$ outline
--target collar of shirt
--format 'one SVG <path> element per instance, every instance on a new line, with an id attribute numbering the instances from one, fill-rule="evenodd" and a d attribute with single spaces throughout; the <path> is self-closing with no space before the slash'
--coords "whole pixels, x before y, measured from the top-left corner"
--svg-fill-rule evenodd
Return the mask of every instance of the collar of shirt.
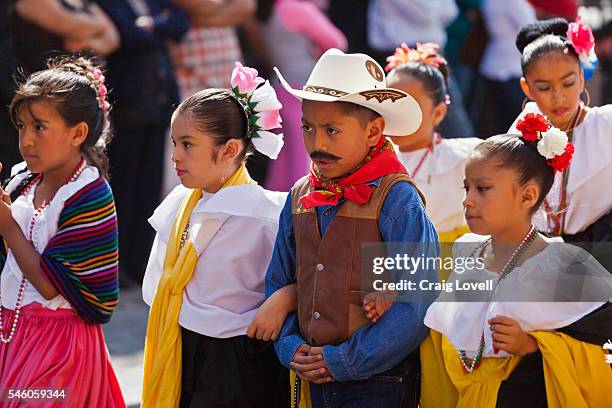
<path id="1" fill-rule="evenodd" d="M 277 223 L 283 204 L 287 198 L 287 193 L 269 191 L 256 184 L 250 184 L 223 188 L 214 194 L 204 192 L 203 197 L 193 210 L 190 220 L 191 224 L 200 223 L 207 218 L 225 219 L 231 216 L 240 216 L 258 219 L 269 222 Z M 183 200 L 190 190 L 180 184 L 170 193 L 158 207 L 148 221 L 158 233 L 165 243 L 168 239 L 170 231 Z"/>

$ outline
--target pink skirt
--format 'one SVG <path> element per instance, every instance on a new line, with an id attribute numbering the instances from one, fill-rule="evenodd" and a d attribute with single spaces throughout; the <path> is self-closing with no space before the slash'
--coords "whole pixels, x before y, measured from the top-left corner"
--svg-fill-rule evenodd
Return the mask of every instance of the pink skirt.
<path id="1" fill-rule="evenodd" d="M 14 337 L 9 344 L 0 343 L 0 407 L 93 407 L 98 408 L 125 407 L 125 403 L 117 380 L 109 359 L 101 325 L 86 324 L 73 310 L 65 309 L 55 310 L 44 308 L 39 303 L 33 303 L 22 308 Z M 4 308 L 2 317 L 5 338 L 10 332 L 15 312 Z"/>

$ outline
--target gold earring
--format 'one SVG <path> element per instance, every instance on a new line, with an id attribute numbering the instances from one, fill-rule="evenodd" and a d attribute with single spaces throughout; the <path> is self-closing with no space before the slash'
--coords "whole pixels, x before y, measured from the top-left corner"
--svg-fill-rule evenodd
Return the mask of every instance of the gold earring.
<path id="1" fill-rule="evenodd" d="M 587 98 L 586 107 L 589 107 L 590 105 L 590 96 L 589 92 L 587 88 L 585 88 L 584 87 L 583 92 L 586 93 Z"/>
<path id="2" fill-rule="evenodd" d="M 225 176 L 222 176 L 220 179 L 220 183 L 223 184 L 224 184 L 226 180 Z"/>

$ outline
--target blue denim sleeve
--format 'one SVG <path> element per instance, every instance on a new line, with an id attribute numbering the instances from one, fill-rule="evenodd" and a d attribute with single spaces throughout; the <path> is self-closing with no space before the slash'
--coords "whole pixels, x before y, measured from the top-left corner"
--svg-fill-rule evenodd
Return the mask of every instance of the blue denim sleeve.
<path id="1" fill-rule="evenodd" d="M 394 367 L 416 349 L 428 334 L 423 322 L 430 301 L 415 301 L 411 302 L 396 302 L 376 324 L 369 323 L 358 330 L 346 341 L 336 346 L 324 345 L 324 358 L 331 374 L 337 381 L 363 380 Z M 383 240 L 389 242 L 422 243 L 429 248 L 428 256 L 437 256 L 439 251 L 437 234 L 425 211 L 423 203 L 414 187 L 407 183 L 399 182 L 391 188 L 382 207 L 379 222 Z M 437 280 L 437 270 L 420 269 L 415 272 L 417 279 Z"/>
<path id="2" fill-rule="evenodd" d="M 292 224 L 291 213 L 291 193 L 289 193 L 285 204 L 281 212 L 279 223 L 279 228 L 276 239 L 271 260 L 266 274 L 264 291 L 267 298 L 281 288 L 296 282 L 296 247 Z M 275 349 L 280 362 L 286 367 L 290 369 L 290 364 L 297 348 L 302 344 L 307 342 L 301 337 L 297 318 L 297 314 L 294 312 L 289 314 L 282 328 L 278 338 L 274 343 Z"/>

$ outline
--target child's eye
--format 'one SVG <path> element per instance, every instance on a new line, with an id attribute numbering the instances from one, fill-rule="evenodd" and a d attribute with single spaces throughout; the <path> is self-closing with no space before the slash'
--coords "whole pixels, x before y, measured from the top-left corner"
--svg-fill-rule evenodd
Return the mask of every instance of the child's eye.
<path id="1" fill-rule="evenodd" d="M 41 124 L 36 124 L 35 128 L 36 128 L 37 131 L 42 131 L 46 128 Z"/>
<path id="2" fill-rule="evenodd" d="M 302 131 L 305 132 L 310 132 L 312 131 L 312 127 L 308 125 L 303 124 L 302 127 Z"/>
<path id="3" fill-rule="evenodd" d="M 477 187 L 478 191 L 482 192 L 486 191 L 492 187 L 478 187 L 478 189 Z"/>
<path id="4" fill-rule="evenodd" d="M 540 87 L 542 88 L 538 88 L 538 91 L 542 92 L 546 92 L 550 90 L 550 87 Z"/>
<path id="5" fill-rule="evenodd" d="M 338 129 L 332 128 L 327 128 L 327 133 L 330 135 L 334 135 L 338 133 L 339 131 Z"/>
<path id="6" fill-rule="evenodd" d="M 173 139 L 171 139 L 171 142 L 174 147 L 176 147 L 176 141 Z"/>
<path id="7" fill-rule="evenodd" d="M 186 148 L 188 148 L 192 146 L 193 145 L 189 142 L 185 142 L 187 141 L 183 142 L 183 146 Z"/>
<path id="8" fill-rule="evenodd" d="M 19 130 L 23 130 L 25 126 L 24 125 L 23 123 L 18 123 L 17 122 L 16 127 Z"/>
<path id="9" fill-rule="evenodd" d="M 575 83 L 573 82 L 569 83 L 565 83 L 564 86 L 564 87 L 568 88 L 573 87 Z"/>
<path id="10" fill-rule="evenodd" d="M 469 190 L 469 187 L 464 185 L 462 188 L 466 191 L 466 194 Z"/>

